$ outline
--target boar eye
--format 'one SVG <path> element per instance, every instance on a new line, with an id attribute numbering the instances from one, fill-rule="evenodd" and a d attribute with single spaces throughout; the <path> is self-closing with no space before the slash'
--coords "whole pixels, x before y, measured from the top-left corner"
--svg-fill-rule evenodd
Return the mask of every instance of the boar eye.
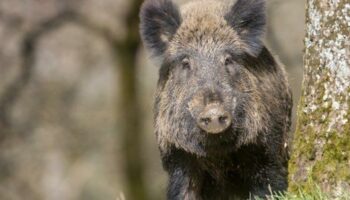
<path id="1" fill-rule="evenodd" d="M 232 57 L 231 56 L 227 56 L 225 59 L 225 66 L 227 66 L 233 64 L 233 62 L 234 62 Z"/>
<path id="2" fill-rule="evenodd" d="M 232 56 L 228 55 L 225 58 L 224 62 L 226 70 L 227 70 L 227 72 L 233 76 L 234 75 L 237 73 L 238 67 L 239 66 L 235 61 Z"/>
<path id="3" fill-rule="evenodd" d="M 187 70 L 191 68 L 189 59 L 188 58 L 184 58 L 181 63 L 182 67 L 182 68 Z"/>

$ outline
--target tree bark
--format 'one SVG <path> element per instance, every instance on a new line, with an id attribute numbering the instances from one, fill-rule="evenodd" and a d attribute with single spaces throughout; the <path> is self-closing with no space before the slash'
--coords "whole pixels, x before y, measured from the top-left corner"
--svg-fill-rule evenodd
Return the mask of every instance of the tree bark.
<path id="1" fill-rule="evenodd" d="M 318 184 L 322 191 L 334 197 L 343 193 L 350 191 L 350 75 L 350 4 L 349 0 L 339 0 L 335 1 L 321 0 L 307 0 L 306 23 L 306 30 L 304 64 L 304 72 L 302 94 L 298 109 L 298 118 L 297 129 L 294 136 L 293 151 L 289 166 L 290 175 L 289 180 L 289 190 L 294 191 L 301 189 L 306 192 L 311 191 L 314 186 Z"/>

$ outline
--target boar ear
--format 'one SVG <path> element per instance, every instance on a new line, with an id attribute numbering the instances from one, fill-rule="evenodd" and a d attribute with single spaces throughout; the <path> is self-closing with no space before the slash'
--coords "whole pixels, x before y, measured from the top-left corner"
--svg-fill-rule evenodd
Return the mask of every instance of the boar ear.
<path id="1" fill-rule="evenodd" d="M 142 39 L 145 45 L 149 48 L 157 55 L 163 54 L 168 44 L 172 37 L 176 32 L 181 22 L 181 18 L 177 6 L 173 4 L 171 0 L 145 0 L 141 8 L 140 15 L 141 22 L 140 25 L 140 30 Z"/>
<path id="2" fill-rule="evenodd" d="M 247 44 L 249 49 L 249 53 L 255 56 L 259 54 L 261 50 L 263 45 L 261 41 L 261 37 L 263 36 L 266 22 L 265 9 L 265 0 L 237 0 L 237 2 L 231 7 L 230 11 L 226 14 L 225 18 L 229 25 L 233 27 L 235 31 L 237 31 L 242 40 Z"/>

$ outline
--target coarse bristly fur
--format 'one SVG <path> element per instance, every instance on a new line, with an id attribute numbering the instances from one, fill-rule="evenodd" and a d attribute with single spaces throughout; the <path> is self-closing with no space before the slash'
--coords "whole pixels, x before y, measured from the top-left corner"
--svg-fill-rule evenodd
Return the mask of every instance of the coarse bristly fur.
<path id="1" fill-rule="evenodd" d="M 144 0 L 140 14 L 141 21 L 140 30 L 143 41 L 147 49 L 162 60 L 154 107 L 154 125 L 164 168 L 169 173 L 168 199 L 244 199 L 255 196 L 264 198 L 272 192 L 284 191 L 287 187 L 287 172 L 288 152 L 286 144 L 291 121 L 292 98 L 284 68 L 273 57 L 261 40 L 265 26 L 265 0 L 250 0 L 224 1 L 202 0 L 192 1 L 179 8 L 170 0 Z M 218 134 L 210 134 L 196 125 L 198 116 L 208 104 L 220 104 L 232 117 L 232 123 L 229 128 Z"/>

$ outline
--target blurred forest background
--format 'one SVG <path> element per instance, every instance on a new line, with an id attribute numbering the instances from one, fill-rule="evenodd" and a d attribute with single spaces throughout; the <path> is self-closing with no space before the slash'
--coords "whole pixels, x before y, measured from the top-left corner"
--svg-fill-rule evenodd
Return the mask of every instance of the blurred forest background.
<path id="1" fill-rule="evenodd" d="M 143 49 L 138 37 L 138 10 L 142 0 L 0 0 L 0 200 L 36 200 L 45 199 L 50 200 L 151 199 L 164 199 L 167 179 L 162 169 L 152 127 L 152 107 L 153 95 L 158 75 L 157 68 L 149 59 L 149 55 Z M 293 91 L 295 104 L 298 100 L 302 76 L 302 55 L 303 49 L 305 0 L 268 0 L 268 25 L 266 37 L 267 46 L 275 53 L 286 66 Z M 187 1 L 177 1 L 180 4 Z"/>

